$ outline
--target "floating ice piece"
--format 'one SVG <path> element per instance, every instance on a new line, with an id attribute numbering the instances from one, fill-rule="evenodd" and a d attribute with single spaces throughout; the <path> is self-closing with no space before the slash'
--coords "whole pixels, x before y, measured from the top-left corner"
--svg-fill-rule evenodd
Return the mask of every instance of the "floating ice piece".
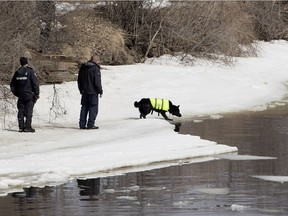
<path id="1" fill-rule="evenodd" d="M 242 211 L 248 208 L 249 208 L 249 206 L 245 206 L 236 204 L 232 204 L 231 207 L 232 211 Z"/>
<path id="2" fill-rule="evenodd" d="M 214 114 L 216 115 L 210 115 L 210 118 L 213 119 L 219 119 L 223 117 L 224 116 L 218 115 Z"/>
<path id="3" fill-rule="evenodd" d="M 264 175 L 254 175 L 250 176 L 252 177 L 264 180 L 278 182 L 282 183 L 287 182 L 288 182 L 288 176 L 280 176 Z"/>
<path id="4" fill-rule="evenodd" d="M 137 185 L 135 185 L 128 188 L 132 191 L 137 191 L 141 188 Z"/>
<path id="5" fill-rule="evenodd" d="M 194 123 L 200 123 L 204 121 L 200 119 L 201 120 L 198 119 L 193 120 Z"/>
<path id="6" fill-rule="evenodd" d="M 208 194 L 220 195 L 224 195 L 229 194 L 229 188 L 197 188 L 196 191 Z"/>
<path id="7" fill-rule="evenodd" d="M 104 192 L 105 193 L 111 193 L 109 194 L 115 193 L 115 189 L 107 189 L 103 190 Z"/>
<path id="8" fill-rule="evenodd" d="M 125 200 L 131 200 L 132 201 L 137 200 L 137 197 L 135 196 L 120 196 L 115 198 Z"/>
<path id="9" fill-rule="evenodd" d="M 214 155 L 214 158 L 222 159 L 233 160 L 266 160 L 277 159 L 277 157 L 262 156 L 248 155 L 244 155 L 228 154 L 225 154 L 221 155 Z"/>

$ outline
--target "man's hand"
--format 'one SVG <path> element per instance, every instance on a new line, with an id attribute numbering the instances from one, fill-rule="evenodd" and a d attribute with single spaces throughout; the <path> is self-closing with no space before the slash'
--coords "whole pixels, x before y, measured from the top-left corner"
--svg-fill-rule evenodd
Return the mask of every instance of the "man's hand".
<path id="1" fill-rule="evenodd" d="M 34 104 L 35 104 L 40 97 L 39 95 L 35 95 L 33 100 Z"/>

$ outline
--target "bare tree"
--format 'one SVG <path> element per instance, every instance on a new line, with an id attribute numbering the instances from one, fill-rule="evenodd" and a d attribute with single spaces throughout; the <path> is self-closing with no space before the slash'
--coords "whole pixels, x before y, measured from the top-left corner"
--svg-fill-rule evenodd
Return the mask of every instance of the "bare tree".
<path id="1" fill-rule="evenodd" d="M 65 104 L 65 100 L 67 99 L 68 93 L 69 92 L 64 92 L 57 88 L 55 84 L 53 84 L 53 95 L 50 96 L 51 104 L 50 110 L 49 113 L 49 123 L 51 123 L 56 119 L 60 117 L 63 117 L 67 112 Z"/>
<path id="2" fill-rule="evenodd" d="M 166 11 L 169 15 L 164 24 L 163 38 L 165 39 L 165 45 L 174 52 L 182 52 L 191 54 L 195 56 L 214 58 L 218 58 L 224 55 L 227 57 L 234 56 L 245 55 L 245 50 L 242 50 L 242 45 L 249 45 L 255 39 L 254 35 L 252 22 L 249 20 L 249 16 L 243 11 L 240 3 L 236 2 L 188 2 L 180 4 L 174 4 Z"/>
<path id="3" fill-rule="evenodd" d="M 255 38 L 253 24 L 248 15 L 243 9 L 243 4 L 239 2 L 208 2 L 204 1 L 190 2 L 176 2 L 164 7 L 154 7 L 151 1 L 143 1 L 139 2 L 124 2 L 110 3 L 104 8 L 105 16 L 122 27 L 127 32 L 126 45 L 137 52 L 146 57 L 158 56 L 169 53 L 171 54 L 180 52 L 196 56 L 215 59 L 224 56 L 236 56 L 248 54 L 246 50 L 250 51 L 254 49 L 242 49 L 243 45 L 249 46 Z"/>
<path id="4" fill-rule="evenodd" d="M 53 1 L 36 1 L 35 6 L 37 13 L 38 18 L 39 16 L 39 25 L 40 29 L 39 40 L 40 48 L 41 52 L 46 53 L 53 50 L 54 47 L 52 31 L 54 23 L 55 23 L 56 9 L 55 2 Z"/>
<path id="5" fill-rule="evenodd" d="M 263 1 L 259 2 L 246 2 L 247 7 L 245 9 L 250 16 L 252 21 L 254 22 L 255 30 L 258 39 L 267 41 L 275 39 L 288 39 L 288 5 L 287 1 Z"/>
<path id="6" fill-rule="evenodd" d="M 19 56 L 23 55 L 27 47 L 33 48 L 38 46 L 38 20 L 35 14 L 35 3 L 26 1 L 20 2 L 9 1 L 1 2 L 0 7 L 1 12 L 0 15 L 0 27 L 1 31 L 0 40 L 0 80 L 6 82 L 9 80 L 11 75 L 19 65 Z"/>
<path id="7" fill-rule="evenodd" d="M 10 119 L 11 115 L 12 114 L 16 113 L 16 108 L 17 110 L 15 103 L 15 98 L 8 87 L 4 85 L 0 85 L 0 118 L 5 129 L 8 128 L 10 128 L 10 125 L 8 125 L 8 121 L 6 120 Z"/>

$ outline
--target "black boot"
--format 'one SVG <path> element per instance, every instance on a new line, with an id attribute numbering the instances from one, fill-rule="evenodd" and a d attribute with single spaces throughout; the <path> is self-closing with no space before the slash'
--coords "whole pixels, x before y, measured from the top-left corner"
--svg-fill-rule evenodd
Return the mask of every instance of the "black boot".
<path id="1" fill-rule="evenodd" d="M 32 117 L 26 117 L 25 126 L 24 132 L 33 132 L 31 133 L 35 132 L 35 128 L 34 130 L 31 125 L 32 125 Z"/>
<path id="2" fill-rule="evenodd" d="M 31 126 L 30 128 L 26 128 L 25 127 L 24 132 L 30 132 L 34 133 L 35 132 L 35 128 L 34 130 Z"/>

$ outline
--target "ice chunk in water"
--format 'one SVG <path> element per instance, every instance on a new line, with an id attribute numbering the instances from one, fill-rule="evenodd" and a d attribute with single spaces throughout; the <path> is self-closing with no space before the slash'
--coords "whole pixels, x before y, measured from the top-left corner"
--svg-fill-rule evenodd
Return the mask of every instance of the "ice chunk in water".
<path id="1" fill-rule="evenodd" d="M 249 208 L 249 206 L 245 206 L 236 204 L 232 204 L 231 207 L 232 211 L 242 211 L 248 208 Z"/>
<path id="2" fill-rule="evenodd" d="M 224 195 L 229 194 L 229 188 L 197 188 L 196 191 L 208 194 L 220 195 Z"/>
<path id="3" fill-rule="evenodd" d="M 250 176 L 252 177 L 264 180 L 278 182 L 282 183 L 287 182 L 288 182 L 288 176 L 280 176 L 264 175 L 254 175 Z"/>
<path id="4" fill-rule="evenodd" d="M 277 157 L 262 156 L 248 155 L 244 155 L 228 154 L 225 154 L 221 155 L 214 155 L 214 158 L 220 159 L 235 160 L 266 160 L 277 159 Z"/>

